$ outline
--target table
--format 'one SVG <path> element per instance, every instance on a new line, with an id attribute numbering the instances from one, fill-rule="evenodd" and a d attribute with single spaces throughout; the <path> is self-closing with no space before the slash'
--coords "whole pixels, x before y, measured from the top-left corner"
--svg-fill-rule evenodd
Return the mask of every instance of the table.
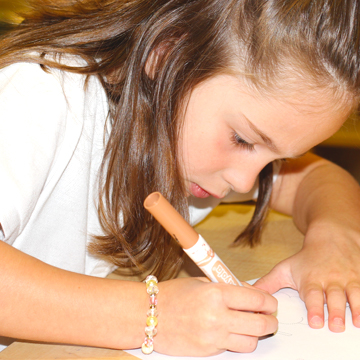
<path id="1" fill-rule="evenodd" d="M 208 241 L 214 250 L 237 277 L 241 280 L 250 280 L 260 277 L 270 271 L 275 264 L 299 251 L 302 247 L 303 235 L 297 230 L 290 217 L 271 211 L 263 233 L 261 245 L 254 248 L 242 247 L 228 247 L 250 220 L 254 209 L 253 204 L 224 204 L 219 206 L 204 220 L 196 226 L 196 230 Z M 136 360 L 135 357 L 120 350 L 103 349 L 90 347 L 15 341 L 10 346 L 0 353 L 0 359 L 4 360 L 61 359 L 109 359 Z M 178 276 L 182 277 L 191 276 L 202 276 L 202 272 L 189 260 L 186 260 Z M 120 278 L 116 273 L 108 275 L 112 278 Z"/>

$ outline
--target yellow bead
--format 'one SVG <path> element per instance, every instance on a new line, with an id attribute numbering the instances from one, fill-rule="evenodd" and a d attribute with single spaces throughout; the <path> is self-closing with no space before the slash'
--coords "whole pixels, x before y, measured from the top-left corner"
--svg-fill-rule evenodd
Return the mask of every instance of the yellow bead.
<path id="1" fill-rule="evenodd" d="M 146 286 L 147 288 L 157 286 L 157 282 L 154 280 L 149 280 L 146 284 Z"/>
<path id="2" fill-rule="evenodd" d="M 156 317 L 154 316 L 150 316 L 148 317 L 146 322 L 147 326 L 154 326 L 156 327 L 158 323 L 158 321 Z"/>
<path id="3" fill-rule="evenodd" d="M 158 282 L 157 278 L 156 277 L 152 275 L 148 275 L 145 280 L 145 282 L 152 280 L 155 280 L 153 281 Z"/>
<path id="4" fill-rule="evenodd" d="M 147 346 L 144 342 L 142 345 L 142 352 L 147 355 L 152 353 L 153 351 L 153 345 L 149 346 Z"/>

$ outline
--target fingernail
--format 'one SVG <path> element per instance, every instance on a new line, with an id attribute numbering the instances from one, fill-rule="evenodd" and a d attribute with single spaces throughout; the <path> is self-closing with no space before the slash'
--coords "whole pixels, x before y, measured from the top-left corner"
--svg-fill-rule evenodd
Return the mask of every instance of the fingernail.
<path id="1" fill-rule="evenodd" d="M 323 322 L 321 318 L 319 316 L 316 316 L 312 317 L 311 321 L 311 325 L 318 327 L 322 327 L 323 326 Z"/>
<path id="2" fill-rule="evenodd" d="M 344 327 L 344 322 L 342 318 L 334 318 L 333 320 L 333 324 L 337 326 Z"/>
<path id="3" fill-rule="evenodd" d="M 356 327 L 360 327 L 360 315 L 359 315 L 355 317 L 353 322 Z"/>

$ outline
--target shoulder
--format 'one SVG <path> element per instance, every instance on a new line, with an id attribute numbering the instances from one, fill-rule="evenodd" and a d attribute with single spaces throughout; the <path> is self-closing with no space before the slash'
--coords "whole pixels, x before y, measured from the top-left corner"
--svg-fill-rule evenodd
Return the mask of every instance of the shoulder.
<path id="1" fill-rule="evenodd" d="M 0 221 L 7 236 L 15 237 L 23 230 L 36 206 L 44 200 L 61 181 L 68 186 L 80 178 L 79 173 L 85 174 L 83 159 L 92 162 L 95 150 L 91 148 L 95 135 L 102 140 L 103 123 L 106 112 L 106 106 L 102 112 L 100 107 L 89 103 L 84 91 L 85 75 L 65 73 L 58 70 L 44 71 L 39 65 L 19 63 L 0 70 L 0 176 L 1 180 L 0 195 Z M 101 83 L 95 79 L 90 79 L 91 99 L 97 102 L 97 91 L 101 92 Z M 95 133 L 92 128 L 98 123 L 99 130 Z M 71 172 L 76 165 L 81 170 Z"/>
<path id="2" fill-rule="evenodd" d="M 70 73 L 55 69 L 44 70 L 40 65 L 28 63 L 17 63 L 0 70 L 0 127 L 6 127 L 17 126 L 23 129 L 28 127 L 33 128 L 38 126 L 44 129 L 49 129 L 53 133 L 61 130 L 65 122 L 70 123 L 77 127 L 81 127 L 87 112 L 93 114 L 99 103 L 104 109 L 102 115 L 106 112 L 106 97 L 100 83 L 95 77 L 91 77 L 88 82 L 87 90 L 85 91 L 86 76 L 80 74 Z"/>
<path id="3" fill-rule="evenodd" d="M 16 120 L 24 122 L 31 117 L 33 122 L 41 120 L 46 113 L 47 119 L 52 114 L 56 112 L 63 114 L 66 104 L 66 102 L 62 87 L 58 77 L 51 73 L 47 73 L 38 64 L 19 63 L 0 70 L 0 111 L 2 118 L 1 123 L 9 123 L 9 117 L 11 117 L 13 123 Z M 60 118 L 60 116 L 56 116 L 55 119 Z"/>
<path id="4" fill-rule="evenodd" d="M 59 80 L 59 76 L 55 75 L 54 72 L 48 72 L 41 68 L 41 66 L 37 64 L 25 63 L 16 63 L 0 70 L 0 95 L 3 96 L 8 94 L 20 96 L 25 95 L 28 97 L 34 97 L 37 92 L 52 92 L 57 91 L 60 95 L 61 86 Z M 29 92 L 30 89 L 34 92 Z"/>

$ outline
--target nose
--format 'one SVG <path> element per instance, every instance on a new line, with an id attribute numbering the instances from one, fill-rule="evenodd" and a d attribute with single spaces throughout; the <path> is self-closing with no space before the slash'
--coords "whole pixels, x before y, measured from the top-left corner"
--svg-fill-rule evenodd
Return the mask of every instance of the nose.
<path id="1" fill-rule="evenodd" d="M 264 166 L 259 166 L 255 167 L 251 166 L 246 167 L 242 166 L 244 167 L 238 168 L 228 169 L 223 176 L 224 180 L 229 184 L 232 190 L 239 193 L 246 193 L 250 192 L 253 188 L 257 180 L 258 176 L 260 172 Z"/>

